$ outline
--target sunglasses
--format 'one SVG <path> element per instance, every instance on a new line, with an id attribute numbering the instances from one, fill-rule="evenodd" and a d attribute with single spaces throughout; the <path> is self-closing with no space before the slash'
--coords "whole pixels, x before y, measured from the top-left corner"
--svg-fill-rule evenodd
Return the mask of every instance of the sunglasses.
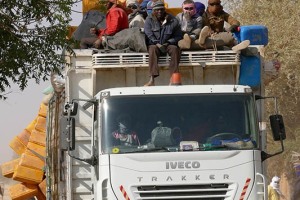
<path id="1" fill-rule="evenodd" d="M 220 6 L 222 4 L 220 3 L 211 3 L 208 5 L 213 6 Z"/>
<path id="2" fill-rule="evenodd" d="M 194 7 L 184 7 L 184 10 L 194 10 Z"/>

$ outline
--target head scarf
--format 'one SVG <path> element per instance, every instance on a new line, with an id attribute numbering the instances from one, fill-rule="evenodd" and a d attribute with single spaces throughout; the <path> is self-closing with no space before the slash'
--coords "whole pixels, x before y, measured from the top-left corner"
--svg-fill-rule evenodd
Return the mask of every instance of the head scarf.
<path id="1" fill-rule="evenodd" d="M 147 10 L 147 14 L 150 15 L 152 14 L 153 2 L 151 1 L 150 0 L 147 4 L 146 8 Z"/>
<path id="2" fill-rule="evenodd" d="M 208 12 L 213 14 L 216 15 L 222 11 L 223 9 L 222 4 L 221 6 L 221 2 L 220 0 L 208 0 L 208 9 L 207 7 Z M 210 5 L 212 4 L 220 4 L 220 5 Z"/>
<path id="3" fill-rule="evenodd" d="M 272 179 L 271 184 L 270 182 L 270 186 L 279 194 L 282 194 L 280 190 L 279 185 L 280 178 L 278 176 L 274 176 Z"/>
<path id="4" fill-rule="evenodd" d="M 204 14 L 205 9 L 205 5 L 203 3 L 199 2 L 195 2 L 196 12 L 200 14 L 198 15 L 202 16 L 203 12 Z"/>

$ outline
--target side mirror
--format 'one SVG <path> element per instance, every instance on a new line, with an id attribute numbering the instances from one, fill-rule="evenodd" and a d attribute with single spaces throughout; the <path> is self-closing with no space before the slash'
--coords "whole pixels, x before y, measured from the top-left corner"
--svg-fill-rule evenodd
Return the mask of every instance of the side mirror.
<path id="1" fill-rule="evenodd" d="M 60 120 L 60 146 L 62 150 L 67 151 L 71 151 L 75 149 L 75 118 L 71 117 L 70 118 L 62 116 L 62 117 Z"/>
<path id="2" fill-rule="evenodd" d="M 285 127 L 284 124 L 282 115 L 281 115 L 275 114 L 277 115 L 272 115 L 269 117 L 274 141 L 278 141 L 286 139 Z"/>

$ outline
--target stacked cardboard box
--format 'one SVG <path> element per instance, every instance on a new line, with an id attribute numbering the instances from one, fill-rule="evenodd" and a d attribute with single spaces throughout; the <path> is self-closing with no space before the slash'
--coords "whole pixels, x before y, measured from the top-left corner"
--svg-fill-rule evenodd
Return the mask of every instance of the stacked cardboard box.
<path id="1" fill-rule="evenodd" d="M 45 163 L 46 149 L 46 125 L 47 105 L 42 103 L 40 106 L 37 117 L 32 121 L 28 125 L 23 131 L 13 138 L 9 145 L 19 156 L 19 158 L 5 163 L 1 165 L 2 171 L 3 176 L 7 177 L 20 182 L 20 183 L 14 185 L 9 188 L 10 196 L 12 200 L 20 200 L 27 199 L 35 196 L 38 200 L 42 200 L 46 199 L 46 182 L 44 170 Z"/>

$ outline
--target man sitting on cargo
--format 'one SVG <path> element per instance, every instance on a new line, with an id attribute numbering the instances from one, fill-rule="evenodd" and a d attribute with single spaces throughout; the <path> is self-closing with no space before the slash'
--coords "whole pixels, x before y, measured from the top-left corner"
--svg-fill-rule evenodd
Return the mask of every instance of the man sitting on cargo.
<path id="1" fill-rule="evenodd" d="M 131 10 L 131 12 L 128 16 L 129 26 L 129 28 L 138 27 L 142 29 L 144 28 L 145 20 L 147 16 L 147 12 L 145 10 L 141 10 L 140 7 L 140 6 L 137 0 L 127 0 L 126 3 L 126 7 Z"/>
<path id="2" fill-rule="evenodd" d="M 146 43 L 148 47 L 149 59 L 150 81 L 143 86 L 151 86 L 155 85 L 154 81 L 155 77 L 159 76 L 159 71 L 158 62 L 159 56 L 169 54 L 171 58 L 169 66 L 170 74 L 178 73 L 179 69 L 179 63 L 181 55 L 180 49 L 177 45 L 178 41 L 182 38 L 182 33 L 179 22 L 175 17 L 171 15 L 166 13 L 164 3 L 161 1 L 157 1 L 153 3 L 152 14 L 147 17 L 145 23 L 145 28 L 144 28 L 146 39 Z"/>
<path id="3" fill-rule="evenodd" d="M 140 144 L 138 137 L 135 131 L 134 131 L 130 129 L 131 125 L 131 118 L 130 116 L 125 114 L 121 114 L 117 119 L 118 125 L 119 128 L 112 133 L 112 135 L 115 141 L 114 142 L 113 141 L 114 145 L 133 146 L 139 146 Z"/>
<path id="4" fill-rule="evenodd" d="M 198 44 L 195 43 L 196 39 L 198 39 L 202 26 L 202 17 L 197 13 L 195 4 L 193 0 L 185 0 L 182 5 L 182 10 L 184 11 L 180 13 L 175 17 L 179 20 L 181 27 L 181 29 L 184 34 L 183 39 L 178 42 L 178 47 L 179 45 L 180 49 L 185 50 L 189 49 L 196 50 L 200 48 Z"/>
<path id="5" fill-rule="evenodd" d="M 208 0 L 208 6 L 206 12 L 202 15 L 203 19 L 203 29 L 201 30 L 198 42 L 200 46 L 205 49 L 213 49 L 215 50 L 220 49 L 224 49 L 226 46 L 230 48 L 234 51 L 238 51 L 247 48 L 251 42 L 249 40 L 245 40 L 238 44 L 238 43 L 233 36 L 233 32 L 237 31 L 237 29 L 240 25 L 240 22 L 234 18 L 229 14 L 223 10 L 223 7 L 220 0 Z M 224 22 L 227 22 L 230 26 L 226 31 L 224 27 Z"/>
<path id="6" fill-rule="evenodd" d="M 110 36 L 114 35 L 118 32 L 129 27 L 128 21 L 128 17 L 125 11 L 117 5 L 117 0 L 107 0 L 106 7 L 108 11 L 106 15 L 106 27 L 107 28 L 103 29 L 96 30 L 96 28 L 91 28 L 90 31 L 94 36 L 94 37 L 87 38 L 83 38 L 81 41 L 80 46 L 81 49 L 85 49 L 91 47 L 97 48 L 99 49 L 103 47 L 102 43 L 105 36 Z"/>

